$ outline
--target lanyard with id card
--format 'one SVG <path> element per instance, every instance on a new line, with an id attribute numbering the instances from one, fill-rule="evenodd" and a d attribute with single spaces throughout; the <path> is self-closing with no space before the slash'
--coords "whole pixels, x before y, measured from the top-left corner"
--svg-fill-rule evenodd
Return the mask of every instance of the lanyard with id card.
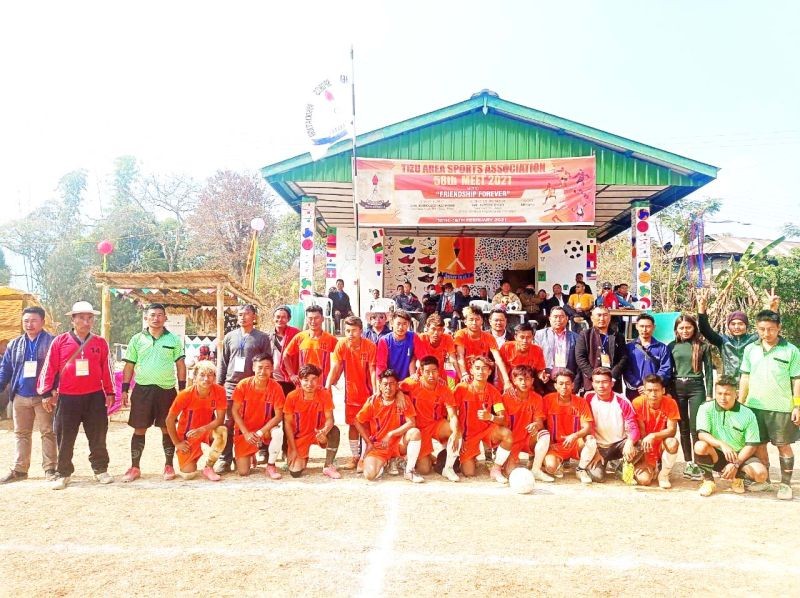
<path id="1" fill-rule="evenodd" d="M 23 368 L 23 378 L 35 378 L 37 373 L 37 361 L 25 360 Z"/>
<path id="2" fill-rule="evenodd" d="M 239 344 L 237 354 L 234 358 L 234 373 L 241 373 L 245 372 L 245 347 L 249 333 L 242 336 Z"/>
<path id="3" fill-rule="evenodd" d="M 89 374 L 89 360 L 84 358 L 82 353 L 82 357 L 75 360 L 75 375 L 79 377 L 88 376 Z"/>

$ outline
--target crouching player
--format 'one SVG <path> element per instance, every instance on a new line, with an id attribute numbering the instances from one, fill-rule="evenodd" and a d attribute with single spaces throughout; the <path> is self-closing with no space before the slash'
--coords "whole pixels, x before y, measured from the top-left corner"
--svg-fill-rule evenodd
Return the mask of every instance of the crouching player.
<path id="1" fill-rule="evenodd" d="M 757 419 L 752 410 L 737 401 L 737 384 L 735 378 L 724 376 L 718 379 L 715 389 L 715 401 L 709 401 L 700 406 L 697 417 L 698 440 L 695 444 L 696 463 L 703 471 L 705 479 L 699 490 L 700 496 L 710 496 L 716 488 L 713 476 L 713 470 L 719 472 L 721 478 L 730 481 L 732 490 L 737 493 L 744 493 L 744 477 L 760 485 L 767 481 L 768 475 L 767 467 L 754 455 L 761 441 Z"/>
<path id="2" fill-rule="evenodd" d="M 469 382 L 463 382 L 457 385 L 454 394 L 459 416 L 459 425 L 463 438 L 462 447 L 460 456 L 462 472 L 467 477 L 475 477 L 476 459 L 480 452 L 481 441 L 488 446 L 499 444 L 489 476 L 498 483 L 507 484 L 507 479 L 502 472 L 502 468 L 510 455 L 513 442 L 511 431 L 505 425 L 505 409 L 500 392 L 487 382 L 494 364 L 488 357 L 473 354 L 466 363 L 471 378 Z"/>
<path id="3" fill-rule="evenodd" d="M 376 345 L 362 336 L 363 326 L 362 320 L 354 315 L 344 319 L 344 338 L 339 340 L 333 352 L 333 364 L 325 387 L 329 389 L 337 383 L 343 372 L 345 377 L 345 421 L 349 428 L 348 436 L 352 458 L 342 469 L 356 469 L 359 474 L 362 470 L 360 438 L 355 423 L 355 417 L 376 388 Z"/>
<path id="4" fill-rule="evenodd" d="M 276 481 L 282 477 L 276 467 L 277 456 L 281 451 L 284 435 L 280 425 L 283 419 L 284 393 L 278 382 L 272 379 L 273 361 L 271 355 L 257 354 L 252 359 L 254 376 L 246 378 L 238 383 L 232 395 L 232 416 L 235 423 L 234 434 L 234 449 L 236 466 L 239 476 L 246 476 L 250 474 L 252 458 L 257 453 L 262 442 L 268 442 L 268 457 L 265 475 Z"/>
<path id="5" fill-rule="evenodd" d="M 195 366 L 194 385 L 178 393 L 166 417 L 166 425 L 168 433 L 176 449 L 179 465 L 178 474 L 184 479 L 193 479 L 197 474 L 197 464 L 202 455 L 202 444 L 211 445 L 202 474 L 211 481 L 218 481 L 222 478 L 214 472 L 213 467 L 225 446 L 227 439 L 227 430 L 223 423 L 227 406 L 227 401 L 224 388 L 216 383 L 216 367 L 211 361 L 201 361 Z"/>
<path id="6" fill-rule="evenodd" d="M 421 448 L 416 467 L 418 472 L 423 475 L 431 472 L 433 468 L 433 438 L 445 446 L 446 458 L 442 475 L 450 481 L 458 482 L 459 478 L 453 468 L 460 449 L 461 441 L 458 431 L 458 420 L 453 394 L 445 381 L 440 375 L 439 363 L 436 356 L 428 355 L 419 360 L 418 379 L 408 378 L 401 383 L 400 388 L 410 399 L 416 413 L 415 422 L 421 436 Z"/>
<path id="7" fill-rule="evenodd" d="M 520 452 L 526 452 L 529 456 L 529 465 L 537 481 L 551 482 L 555 479 L 541 470 L 543 461 L 550 445 L 550 433 L 545 429 L 544 420 L 543 400 L 541 396 L 533 390 L 535 369 L 527 365 L 516 365 L 511 370 L 511 378 L 515 391 L 505 393 L 502 399 L 505 406 L 507 424 L 512 434 L 513 445 L 505 469 L 506 475 L 518 465 Z"/>
<path id="8" fill-rule="evenodd" d="M 551 373 L 555 388 L 555 392 L 545 395 L 543 402 L 546 426 L 550 434 L 551 443 L 544 461 L 544 472 L 557 477 L 563 477 L 563 462 L 570 459 L 578 460 L 576 475 L 582 483 L 588 484 L 593 481 L 586 470 L 597 451 L 596 439 L 590 435 L 593 423 L 592 411 L 584 399 L 574 393 L 574 381 L 575 375 L 570 369 L 556 368 Z"/>
<path id="9" fill-rule="evenodd" d="M 675 437 L 678 425 L 681 418 L 677 403 L 672 397 L 666 395 L 663 380 L 657 374 L 650 374 L 643 378 L 644 394 L 632 401 L 641 436 L 640 444 L 645 456 L 636 466 L 634 474 L 637 484 L 648 487 L 652 482 L 660 459 L 661 467 L 658 477 L 659 486 L 664 489 L 671 489 L 670 475 L 676 461 L 679 445 Z"/>
<path id="10" fill-rule="evenodd" d="M 333 463 L 339 446 L 340 433 L 334 422 L 333 413 L 334 407 L 331 392 L 320 387 L 322 370 L 314 364 L 308 364 L 301 367 L 298 373 L 300 388 L 289 393 L 284 404 L 284 425 L 288 448 L 287 457 L 290 475 L 295 478 L 300 477 L 307 464 L 311 445 L 317 445 L 326 450 L 325 463 L 322 472 L 327 477 L 338 480 L 341 476 Z"/>
<path id="11" fill-rule="evenodd" d="M 364 460 L 364 477 L 370 481 L 377 479 L 381 474 L 385 465 L 391 460 L 405 453 L 407 460 L 404 478 L 414 483 L 421 483 L 425 481 L 415 470 L 421 447 L 421 437 L 419 429 L 415 427 L 415 411 L 411 402 L 400 392 L 398 375 L 391 369 L 386 369 L 378 377 L 378 394 L 370 398 L 356 416 L 355 424 L 366 444 Z"/>

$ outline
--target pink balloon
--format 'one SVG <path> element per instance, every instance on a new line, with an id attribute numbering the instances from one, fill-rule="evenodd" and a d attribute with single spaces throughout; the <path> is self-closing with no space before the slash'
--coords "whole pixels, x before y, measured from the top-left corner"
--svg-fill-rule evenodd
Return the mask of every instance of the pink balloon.
<path id="1" fill-rule="evenodd" d="M 112 253 L 114 249 L 113 244 L 108 240 L 101 240 L 97 245 L 97 251 L 102 255 L 108 255 Z"/>

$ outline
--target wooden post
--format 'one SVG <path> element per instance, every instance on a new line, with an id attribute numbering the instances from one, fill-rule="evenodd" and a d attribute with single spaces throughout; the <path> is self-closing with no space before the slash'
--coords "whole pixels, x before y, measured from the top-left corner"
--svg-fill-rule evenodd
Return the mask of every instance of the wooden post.
<path id="1" fill-rule="evenodd" d="M 107 284 L 103 284 L 101 291 L 101 333 L 104 339 L 110 344 L 111 320 L 111 297 L 109 287 Z"/>
<path id="2" fill-rule="evenodd" d="M 224 334 L 225 310 L 224 294 L 225 292 L 222 284 L 217 284 L 216 290 L 217 294 L 216 298 L 217 310 L 217 351 L 218 359 L 222 354 Z"/>

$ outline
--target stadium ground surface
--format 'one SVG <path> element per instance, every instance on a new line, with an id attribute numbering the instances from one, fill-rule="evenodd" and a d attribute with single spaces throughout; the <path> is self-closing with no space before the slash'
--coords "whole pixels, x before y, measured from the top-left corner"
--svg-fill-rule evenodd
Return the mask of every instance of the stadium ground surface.
<path id="1" fill-rule="evenodd" d="M 312 454 L 311 472 L 298 480 L 266 481 L 262 469 L 247 479 L 229 473 L 222 482 L 162 480 L 163 455 L 159 430 L 149 430 L 140 481 L 101 486 L 91 478 L 86 440 L 81 434 L 76 445 L 74 482 L 64 491 L 52 491 L 42 477 L 38 437 L 35 431 L 32 479 L 0 488 L 0 558 L 4 562 L 0 595 L 86 596 L 90 595 L 335 596 L 407 596 L 427 592 L 467 595 L 763 595 L 797 595 L 800 591 L 800 567 L 795 556 L 800 525 L 800 500 L 780 502 L 770 493 L 734 495 L 720 482 L 720 492 L 707 499 L 696 495 L 697 482 L 682 480 L 678 463 L 673 490 L 627 487 L 616 481 L 582 487 L 571 473 L 554 484 L 538 484 L 533 495 L 518 495 L 489 481 L 484 468 L 477 480 L 453 484 L 434 474 L 421 486 L 388 476 L 373 485 L 346 471 L 338 482 L 321 476 L 321 451 Z M 129 465 L 130 428 L 114 421 L 109 429 L 110 472 L 118 478 Z M 0 460 L 5 469 L 14 449 L 10 421 L 0 422 Z M 345 440 L 341 453 L 350 453 Z"/>

